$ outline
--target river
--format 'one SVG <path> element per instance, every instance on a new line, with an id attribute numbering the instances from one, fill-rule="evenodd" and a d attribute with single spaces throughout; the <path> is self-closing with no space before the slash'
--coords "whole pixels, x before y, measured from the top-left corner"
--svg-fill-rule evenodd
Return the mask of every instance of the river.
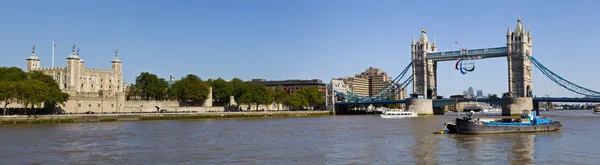
<path id="1" fill-rule="evenodd" d="M 562 112 L 542 112 L 542 115 L 551 116 L 564 124 L 560 131 L 544 133 L 478 135 L 438 135 L 431 132 L 441 129 L 445 121 L 451 120 L 458 114 L 452 114 L 405 119 L 382 119 L 377 116 L 340 116 L 252 119 L 186 120 L 59 124 L 37 125 L 0 125 L 0 164 L 164 164 L 361 164 L 565 164 L 598 164 L 600 157 L 600 115 L 595 115 L 590 111 L 564 111 Z"/>

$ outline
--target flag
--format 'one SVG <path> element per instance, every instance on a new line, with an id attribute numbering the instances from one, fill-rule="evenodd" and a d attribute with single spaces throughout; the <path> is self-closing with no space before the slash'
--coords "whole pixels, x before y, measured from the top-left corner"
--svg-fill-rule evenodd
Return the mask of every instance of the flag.
<path id="1" fill-rule="evenodd" d="M 56 47 L 56 45 L 53 41 L 53 46 Z"/>
<path id="2" fill-rule="evenodd" d="M 454 41 L 454 44 L 458 44 L 458 42 L 456 41 Z"/>

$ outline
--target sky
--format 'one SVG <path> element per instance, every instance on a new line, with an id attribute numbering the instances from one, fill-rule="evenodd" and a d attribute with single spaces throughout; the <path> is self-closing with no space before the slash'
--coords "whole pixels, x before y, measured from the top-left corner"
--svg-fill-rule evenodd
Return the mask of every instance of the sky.
<path id="1" fill-rule="evenodd" d="M 119 49 L 119 57 L 123 64 L 125 82 L 132 83 L 140 72 L 150 72 L 166 79 L 171 75 L 177 78 L 193 73 L 204 79 L 221 77 L 228 80 L 237 77 L 246 80 L 257 78 L 272 80 L 295 79 L 320 79 L 327 83 L 333 78 L 351 76 L 370 67 L 381 68 L 393 77 L 399 74 L 411 60 L 410 43 L 413 35 L 418 39 L 422 27 L 426 29 L 430 40 L 436 39 L 439 52 L 451 50 L 454 41 L 458 42 L 455 48 L 482 48 L 506 46 L 506 32 L 509 24 L 514 31 L 518 14 L 526 27 L 530 27 L 533 40 L 533 56 L 557 74 L 584 87 L 600 90 L 599 78 L 595 72 L 600 57 L 593 52 L 598 44 L 600 24 L 600 12 L 595 7 L 600 5 L 600 1 L 527 1 L 517 0 L 491 1 L 471 0 L 459 1 L 335 0 L 180 0 L 176 1 L 130 0 L 51 0 L 9 0 L 0 2 L 0 66 L 16 66 L 25 69 L 25 59 L 30 56 L 32 45 L 37 45 L 36 54 L 40 57 L 42 67 L 51 67 L 52 42 L 56 42 L 55 65 L 63 67 L 74 43 L 81 49 L 80 55 L 89 68 L 109 69 L 115 49 Z M 475 61 L 476 71 L 463 75 L 454 69 L 454 62 L 443 62 L 438 65 L 438 93 L 445 96 L 460 94 L 470 86 L 485 93 L 499 94 L 508 90 L 506 57 Z M 568 96 L 577 96 L 553 83 L 534 69 L 533 76 L 533 89 L 535 95 Z"/>

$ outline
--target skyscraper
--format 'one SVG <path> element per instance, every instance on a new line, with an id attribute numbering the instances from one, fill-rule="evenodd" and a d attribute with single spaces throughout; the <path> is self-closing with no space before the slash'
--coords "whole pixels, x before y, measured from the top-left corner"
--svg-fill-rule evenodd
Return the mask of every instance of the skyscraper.
<path id="1" fill-rule="evenodd" d="M 468 95 L 472 96 L 476 96 L 474 94 L 474 91 L 472 87 L 469 87 L 468 90 Z"/>
<path id="2" fill-rule="evenodd" d="M 483 91 L 481 90 L 477 90 L 477 97 L 483 97 L 484 95 L 483 96 Z"/>

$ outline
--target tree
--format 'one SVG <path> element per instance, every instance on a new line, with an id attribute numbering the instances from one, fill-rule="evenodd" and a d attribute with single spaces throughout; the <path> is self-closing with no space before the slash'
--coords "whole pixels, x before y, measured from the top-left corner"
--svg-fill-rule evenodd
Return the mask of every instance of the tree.
<path id="1" fill-rule="evenodd" d="M 488 98 L 497 99 L 498 98 L 497 94 L 493 94 L 493 95 L 488 96 Z"/>
<path id="2" fill-rule="evenodd" d="M 256 110 L 258 110 L 260 104 L 261 105 L 268 105 L 272 103 L 273 103 L 272 90 L 265 86 L 266 85 L 256 84 L 248 84 L 247 86 L 240 97 L 239 102 L 243 104 L 255 104 L 256 106 Z"/>
<path id="3" fill-rule="evenodd" d="M 15 98 L 15 82 L 4 81 L 0 81 L 0 102 L 1 100 L 4 104 L 4 110 L 3 114 L 5 117 L 6 113 L 7 107 Z"/>
<path id="4" fill-rule="evenodd" d="M 30 104 L 32 110 L 35 105 L 41 106 L 42 102 L 48 105 L 62 104 L 68 100 L 69 95 L 61 91 L 57 82 L 50 76 L 38 71 L 34 71 L 29 73 L 25 73 L 20 69 L 15 67 L 9 68 L 2 67 L 0 70 L 0 100 L 5 103 L 3 115 L 6 115 L 6 106 L 13 101 L 21 102 L 27 109 Z"/>
<path id="5" fill-rule="evenodd" d="M 164 78 L 159 78 L 155 75 L 147 72 L 143 72 L 138 76 L 136 78 L 135 88 L 140 91 L 139 92 L 140 97 L 145 100 L 162 100 L 166 99 L 167 95 L 167 91 L 168 85 Z"/>
<path id="6" fill-rule="evenodd" d="M 309 106 L 308 99 L 307 101 L 304 97 L 297 93 L 295 93 L 288 95 L 284 100 L 284 104 L 292 109 L 301 109 L 302 107 Z"/>
<path id="7" fill-rule="evenodd" d="M 308 88 L 303 88 L 297 91 L 297 93 L 301 95 L 303 97 L 308 101 L 309 106 L 313 107 L 318 105 L 322 103 L 323 101 L 323 94 L 315 87 L 306 87 Z"/>
<path id="8" fill-rule="evenodd" d="M 188 74 L 188 75 L 175 83 L 172 87 L 172 91 L 174 95 L 179 101 L 188 103 L 192 105 L 198 106 L 203 104 L 208 97 L 209 91 L 209 86 L 198 77 L 192 74 Z"/>
<path id="9" fill-rule="evenodd" d="M 0 81 L 16 82 L 25 80 L 26 78 L 27 80 L 27 73 L 23 71 L 19 68 L 15 67 L 0 67 Z"/>
<path id="10" fill-rule="evenodd" d="M 233 88 L 233 95 L 236 100 L 239 99 L 241 99 L 242 94 L 246 91 L 247 84 L 240 79 L 238 78 L 233 78 L 230 82 Z"/>
<path id="11" fill-rule="evenodd" d="M 280 104 L 284 103 L 285 100 L 287 96 L 288 98 L 288 93 L 281 87 L 275 87 L 273 90 L 273 98 L 275 103 Z M 278 104 L 278 109 L 276 110 L 280 110 Z"/>
<path id="12" fill-rule="evenodd" d="M 215 104 L 219 106 L 223 106 L 228 105 L 229 101 L 229 97 L 233 95 L 234 89 L 233 85 L 230 83 L 221 78 L 217 78 L 219 79 L 208 81 L 212 88 L 213 94 L 213 99 L 215 100 Z"/>

